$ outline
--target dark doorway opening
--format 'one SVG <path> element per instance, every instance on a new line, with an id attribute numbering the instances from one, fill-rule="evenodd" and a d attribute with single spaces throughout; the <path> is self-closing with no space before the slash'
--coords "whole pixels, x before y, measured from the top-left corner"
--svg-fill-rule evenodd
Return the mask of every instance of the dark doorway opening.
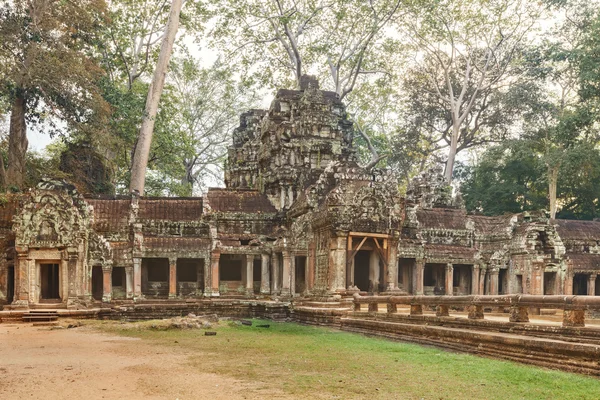
<path id="1" fill-rule="evenodd" d="M 92 266 L 92 296 L 94 300 L 101 301 L 103 294 L 103 272 L 101 266 Z"/>
<path id="2" fill-rule="evenodd" d="M 295 280 L 294 278 L 295 285 L 295 293 L 303 293 L 306 288 L 306 273 L 305 275 L 306 267 L 306 256 L 295 256 Z"/>
<path id="3" fill-rule="evenodd" d="M 204 259 L 189 259 L 177 258 L 177 295 L 188 296 L 200 295 L 204 289 Z"/>
<path id="4" fill-rule="evenodd" d="M 498 293 L 499 295 L 508 294 L 508 270 L 506 269 L 501 269 L 499 270 L 498 283 Z"/>
<path id="5" fill-rule="evenodd" d="M 219 261 L 219 288 L 222 293 L 233 292 L 245 290 L 245 284 L 242 280 L 242 268 L 245 264 L 246 260 L 245 256 L 238 255 L 222 254 Z"/>
<path id="6" fill-rule="evenodd" d="M 423 282 L 425 295 L 445 295 L 445 282 L 446 266 L 443 264 L 435 264 L 426 264 L 424 268 Z"/>
<path id="7" fill-rule="evenodd" d="M 398 262 L 398 287 L 404 291 L 409 294 L 413 292 L 413 288 L 412 281 L 413 271 L 415 267 L 416 259 L 413 258 L 409 259 L 404 258 L 400 258 Z"/>
<path id="8" fill-rule="evenodd" d="M 262 263 L 261 259 L 255 259 L 253 262 L 253 289 L 254 293 L 260 293 L 260 288 L 262 277 Z"/>
<path id="9" fill-rule="evenodd" d="M 553 295 L 557 294 L 556 291 L 556 279 L 557 273 L 555 272 L 544 272 L 543 293 L 545 295 Z"/>
<path id="10" fill-rule="evenodd" d="M 41 280 L 41 300 L 60 300 L 59 289 L 59 264 L 40 264 Z"/>
<path id="11" fill-rule="evenodd" d="M 142 258 L 142 292 L 146 297 L 164 298 L 168 297 L 169 291 L 169 260 L 166 258 Z"/>
<path id="12" fill-rule="evenodd" d="M 582 274 L 575 274 L 573 280 L 573 295 L 587 295 L 587 289 L 588 275 Z"/>
<path id="13" fill-rule="evenodd" d="M 8 266 L 7 283 L 7 301 L 10 305 L 14 300 L 14 283 L 15 277 L 14 270 L 14 266 L 10 266 L 9 268 Z"/>
<path id="14" fill-rule="evenodd" d="M 124 267 L 113 267 L 112 272 L 111 278 L 112 286 L 112 299 L 122 299 L 126 298 L 126 273 Z"/>
<path id="15" fill-rule="evenodd" d="M 356 253 L 354 260 L 354 285 L 358 287 L 362 291 L 372 291 L 372 288 L 370 284 L 369 274 L 370 270 L 370 251 L 365 251 L 361 250 Z"/>

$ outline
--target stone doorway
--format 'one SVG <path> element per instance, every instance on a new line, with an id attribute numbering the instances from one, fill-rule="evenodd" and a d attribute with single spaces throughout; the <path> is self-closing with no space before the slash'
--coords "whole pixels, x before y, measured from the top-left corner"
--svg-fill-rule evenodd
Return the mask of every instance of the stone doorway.
<path id="1" fill-rule="evenodd" d="M 410 294 L 414 293 L 413 284 L 412 286 L 413 276 L 413 272 L 415 268 L 416 263 L 416 259 L 412 258 L 400 258 L 398 262 L 398 288 L 407 293 L 405 294 Z"/>
<path id="2" fill-rule="evenodd" d="M 295 256 L 295 268 L 294 274 L 295 272 L 294 281 L 295 285 L 294 292 L 301 294 L 306 290 L 306 256 Z"/>
<path id="3" fill-rule="evenodd" d="M 101 266 L 92 266 L 92 298 L 98 301 L 102 301 L 103 291 L 103 272 Z"/>
<path id="4" fill-rule="evenodd" d="M 7 281 L 7 301 L 9 304 L 13 302 L 14 298 L 14 283 L 15 279 L 14 266 L 10 266 L 9 268 L 8 266 Z"/>
<path id="5" fill-rule="evenodd" d="M 589 294 L 587 293 L 588 275 L 586 274 L 575 274 L 573 280 L 573 295 L 585 295 Z"/>
<path id="6" fill-rule="evenodd" d="M 373 291 L 373 289 L 370 280 L 370 251 L 361 250 L 356 253 L 354 260 L 354 285 L 359 288 L 359 290 L 367 292 Z"/>
<path id="7" fill-rule="evenodd" d="M 442 295 L 446 294 L 445 292 L 446 264 L 438 264 L 432 263 L 430 264 L 425 264 L 424 271 L 423 279 L 424 291 L 424 295 Z"/>
<path id="8" fill-rule="evenodd" d="M 556 295 L 556 285 L 557 281 L 556 279 L 557 273 L 555 272 L 544 272 L 544 279 L 543 294 L 546 295 Z"/>
<path id="9" fill-rule="evenodd" d="M 40 298 L 41 301 L 60 301 L 59 286 L 59 264 L 54 263 L 50 264 L 40 264 L 41 297 Z"/>

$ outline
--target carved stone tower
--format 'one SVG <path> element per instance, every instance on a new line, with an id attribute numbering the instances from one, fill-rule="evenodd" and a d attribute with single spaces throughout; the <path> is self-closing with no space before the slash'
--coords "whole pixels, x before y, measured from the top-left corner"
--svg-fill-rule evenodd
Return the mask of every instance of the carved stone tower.
<path id="1" fill-rule="evenodd" d="M 234 188 L 255 188 L 266 194 L 274 206 L 279 210 L 288 209 L 303 190 L 315 182 L 329 163 L 333 161 L 345 162 L 354 158 L 352 147 L 352 122 L 348 120 L 345 107 L 335 92 L 321 91 L 315 77 L 303 76 L 300 90 L 279 90 L 268 111 L 253 110 L 242 115 L 240 126 L 234 131 L 234 145 L 229 150 L 229 157 L 226 172 L 226 186 Z"/>

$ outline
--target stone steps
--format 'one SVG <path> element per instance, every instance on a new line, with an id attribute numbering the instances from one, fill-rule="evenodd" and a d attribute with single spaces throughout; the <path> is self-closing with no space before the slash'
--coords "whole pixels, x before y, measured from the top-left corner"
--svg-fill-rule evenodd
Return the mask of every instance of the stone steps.
<path id="1" fill-rule="evenodd" d="M 59 315 L 58 316 L 57 310 L 53 309 L 48 309 L 46 310 L 31 310 L 24 312 L 21 318 L 23 322 L 52 322 L 57 320 Z"/>
<path id="2" fill-rule="evenodd" d="M 562 340 L 558 335 L 553 338 L 545 337 L 536 337 L 519 334 L 478 329 L 473 326 L 464 327 L 431 325 L 418 324 L 396 321 L 389 319 L 368 318 L 360 316 L 341 317 L 340 326 L 342 330 L 376 336 L 380 336 L 392 339 L 436 346 L 458 351 L 473 353 L 496 358 L 500 358 L 557 369 L 600 376 L 600 340 L 589 340 L 585 343 L 572 341 Z"/>

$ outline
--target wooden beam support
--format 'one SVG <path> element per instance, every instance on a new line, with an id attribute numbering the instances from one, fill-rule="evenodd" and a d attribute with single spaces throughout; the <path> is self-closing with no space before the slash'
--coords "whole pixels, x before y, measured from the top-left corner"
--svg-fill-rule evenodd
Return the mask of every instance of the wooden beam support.
<path id="1" fill-rule="evenodd" d="M 369 233 L 363 232 L 350 232 L 349 235 L 350 236 L 368 237 L 375 238 L 381 238 L 386 239 L 390 238 L 390 235 L 384 234 Z"/>

